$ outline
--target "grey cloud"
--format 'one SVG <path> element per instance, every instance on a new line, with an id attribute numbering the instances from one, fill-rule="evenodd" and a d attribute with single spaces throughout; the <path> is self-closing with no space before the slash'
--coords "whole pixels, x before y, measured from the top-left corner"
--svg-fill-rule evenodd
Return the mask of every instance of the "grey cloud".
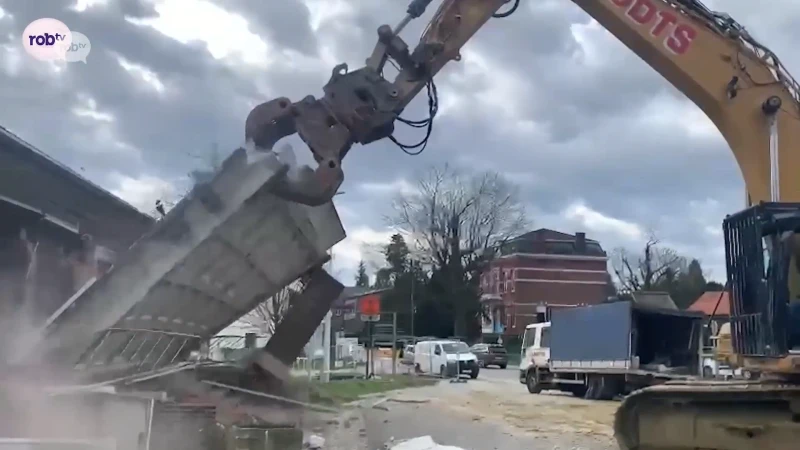
<path id="1" fill-rule="evenodd" d="M 219 4 L 226 9 L 239 13 L 250 22 L 254 33 L 268 38 L 281 47 L 292 49 L 310 56 L 317 56 L 317 39 L 310 26 L 310 13 L 308 7 L 300 0 L 265 1 L 259 0 L 235 0 Z"/>
<path id="2" fill-rule="evenodd" d="M 42 88 L 54 91 L 43 97 L 41 88 L 27 91 L 40 102 L 45 98 L 61 98 L 68 102 L 37 110 L 39 115 L 53 115 L 42 119 L 54 123 L 61 121 L 64 129 L 81 130 L 82 126 L 66 112 L 79 94 L 88 94 L 96 100 L 99 109 L 115 116 L 117 138 L 144 152 L 146 165 L 169 178 L 183 174 L 191 160 L 187 153 L 207 151 L 213 141 L 230 145 L 242 139 L 243 119 L 247 112 L 246 97 L 257 97 L 253 85 L 230 69 L 214 60 L 203 45 L 196 43 L 187 46 L 172 40 L 149 28 L 134 25 L 125 20 L 122 11 L 147 12 L 143 7 L 136 8 L 131 1 L 122 10 L 113 4 L 106 8 L 93 8 L 81 14 L 69 10 L 66 2 L 60 11 L 34 1 L 39 8 L 32 8 L 13 2 L 3 7 L 16 17 L 14 34 L 19 33 L 26 23 L 45 15 L 59 17 L 73 29 L 81 31 L 93 40 L 93 49 L 87 65 L 70 65 L 63 75 L 61 86 L 46 85 Z M 120 55 L 129 61 L 153 71 L 170 90 L 166 98 L 146 89 L 118 64 L 116 55 Z M 50 151 L 58 152 L 58 139 L 48 140 L 36 127 L 26 123 L 15 124 L 12 117 L 6 123 Z M 18 87 L 19 79 L 4 84 L 11 88 Z M 74 149 L 80 151 L 81 143 L 74 142 Z M 28 67 L 35 66 L 38 62 L 27 62 Z M 92 163 L 100 163 L 93 155 Z"/>

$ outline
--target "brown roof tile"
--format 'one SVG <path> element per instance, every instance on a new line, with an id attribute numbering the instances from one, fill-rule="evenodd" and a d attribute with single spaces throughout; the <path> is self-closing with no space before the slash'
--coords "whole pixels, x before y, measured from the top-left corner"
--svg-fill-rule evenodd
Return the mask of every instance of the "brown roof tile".
<path id="1" fill-rule="evenodd" d="M 687 309 L 690 311 L 702 312 L 706 315 L 711 315 L 712 313 L 716 316 L 730 316 L 730 300 L 728 292 L 714 291 L 710 291 L 703 294 Z M 722 295 L 721 301 L 720 299 L 720 295 Z"/>

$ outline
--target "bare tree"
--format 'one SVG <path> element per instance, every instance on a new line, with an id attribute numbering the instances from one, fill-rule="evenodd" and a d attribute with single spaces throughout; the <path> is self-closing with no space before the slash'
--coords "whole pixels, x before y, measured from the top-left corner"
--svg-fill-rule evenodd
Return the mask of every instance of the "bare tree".
<path id="1" fill-rule="evenodd" d="M 638 256 L 632 256 L 627 250 L 620 248 L 614 250 L 612 266 L 619 283 L 620 293 L 627 293 L 652 290 L 662 290 L 667 286 L 671 286 L 677 278 L 685 272 L 687 265 L 686 259 L 670 248 L 659 246 L 660 241 L 652 233 L 646 242 L 642 253 Z"/>
<path id="2" fill-rule="evenodd" d="M 440 167 L 432 167 L 418 179 L 412 192 L 398 194 L 393 204 L 395 212 L 390 223 L 404 232 L 413 243 L 423 262 L 429 264 L 439 273 L 437 280 L 444 285 L 443 291 L 449 295 L 455 312 L 455 333 L 460 336 L 465 330 L 467 316 L 480 309 L 476 298 L 474 304 L 454 299 L 472 297 L 463 290 L 477 275 L 483 264 L 504 242 L 520 233 L 527 224 L 525 210 L 515 186 L 498 174 L 492 172 L 464 173 L 446 165 Z"/>
<path id="3" fill-rule="evenodd" d="M 303 281 L 299 280 L 286 286 L 259 304 L 249 313 L 242 318 L 241 321 L 257 328 L 262 332 L 269 336 L 273 335 L 278 325 L 283 319 L 291 306 L 293 299 L 302 292 L 303 286 Z"/>
<path id="4" fill-rule="evenodd" d="M 417 180 L 415 192 L 398 194 L 393 204 L 395 212 L 391 223 L 410 236 L 422 257 L 438 267 L 445 267 L 454 260 L 468 266 L 485 253 L 520 233 L 527 224 L 525 212 L 516 187 L 496 173 L 465 174 L 447 165 L 440 167 L 433 167 Z"/>

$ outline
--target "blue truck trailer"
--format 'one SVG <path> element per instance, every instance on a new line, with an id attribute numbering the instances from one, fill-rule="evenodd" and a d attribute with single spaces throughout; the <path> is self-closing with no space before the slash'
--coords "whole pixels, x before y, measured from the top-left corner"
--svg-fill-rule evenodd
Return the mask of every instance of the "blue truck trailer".
<path id="1" fill-rule="evenodd" d="M 589 306 L 553 310 L 550 322 L 529 325 L 524 341 L 530 346 L 526 349 L 520 372 L 520 381 L 526 384 L 532 394 L 547 389 L 561 390 L 591 399 L 609 399 L 643 387 L 675 379 L 691 379 L 700 375 L 703 314 L 672 309 L 663 309 L 644 306 L 629 300 Z"/>

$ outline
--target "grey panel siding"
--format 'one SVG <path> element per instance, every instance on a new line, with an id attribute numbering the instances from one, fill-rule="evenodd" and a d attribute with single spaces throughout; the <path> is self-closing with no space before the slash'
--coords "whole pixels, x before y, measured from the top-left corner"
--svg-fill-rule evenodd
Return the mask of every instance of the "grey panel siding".
<path id="1" fill-rule="evenodd" d="M 568 308 L 553 310 L 551 320 L 551 350 L 550 358 L 554 361 L 606 361 L 625 360 L 629 359 L 629 355 L 631 320 L 631 304 L 627 302 L 617 302 L 584 307 Z"/>

